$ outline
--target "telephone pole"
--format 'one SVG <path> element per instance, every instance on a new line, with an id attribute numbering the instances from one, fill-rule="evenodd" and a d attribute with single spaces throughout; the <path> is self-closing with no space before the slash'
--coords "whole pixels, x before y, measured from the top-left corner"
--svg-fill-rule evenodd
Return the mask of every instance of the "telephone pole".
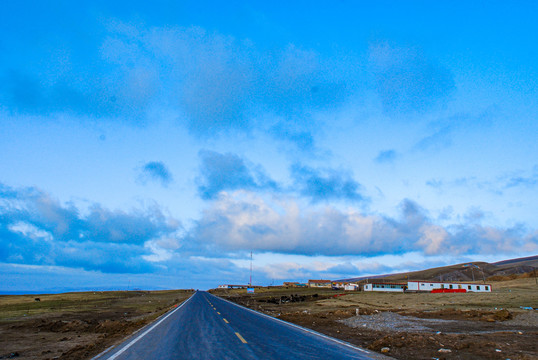
<path id="1" fill-rule="evenodd" d="M 251 250 L 250 257 L 250 275 L 249 286 L 252 286 L 252 252 Z"/>

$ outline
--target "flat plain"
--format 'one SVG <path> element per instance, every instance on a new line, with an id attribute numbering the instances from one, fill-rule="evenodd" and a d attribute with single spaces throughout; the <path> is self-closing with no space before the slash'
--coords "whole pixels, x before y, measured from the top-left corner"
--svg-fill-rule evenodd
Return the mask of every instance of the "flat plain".
<path id="1" fill-rule="evenodd" d="M 21 359 L 89 359 L 155 319 L 191 295 L 192 291 L 176 290 L 178 291 L 128 291 L 86 292 L 40 295 L 8 295 L 0 296 L 0 359 L 16 358 Z"/>
<path id="2" fill-rule="evenodd" d="M 494 292 L 457 294 L 352 292 L 328 289 L 290 288 L 281 287 L 257 288 L 255 294 L 247 294 L 245 290 L 212 290 L 214 294 L 259 311 L 369 349 L 400 359 L 538 359 L 538 311 L 523 308 L 538 308 L 538 285 L 533 277 L 517 277 L 491 282 Z M 89 359 L 128 336 L 183 301 L 193 293 L 188 290 L 170 291 L 137 291 L 93 292 L 40 295 L 12 295 L 0 296 L 0 359 L 14 358 L 23 359 Z"/>

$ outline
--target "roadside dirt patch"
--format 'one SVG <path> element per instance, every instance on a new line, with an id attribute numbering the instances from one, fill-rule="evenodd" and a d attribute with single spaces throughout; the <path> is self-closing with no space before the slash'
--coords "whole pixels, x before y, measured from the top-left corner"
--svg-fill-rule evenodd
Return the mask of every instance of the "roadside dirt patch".
<path id="1" fill-rule="evenodd" d="M 452 320 L 410 317 L 391 312 L 382 312 L 345 318 L 334 314 L 310 313 L 296 312 L 291 314 L 285 313 L 280 315 L 279 318 L 349 342 L 374 351 L 388 350 L 385 354 L 398 359 L 538 359 L 538 348 L 536 340 L 538 333 L 537 323 L 526 323 L 524 327 L 518 322 L 511 324 L 507 322 L 493 323 L 474 320 Z M 528 314 L 521 314 L 514 319 L 526 318 Z M 448 352 L 438 352 L 442 349 Z"/>
<path id="2" fill-rule="evenodd" d="M 414 311 L 399 311 L 400 315 L 415 316 L 424 319 L 434 319 L 457 320 L 474 320 L 490 322 L 511 320 L 513 316 L 512 312 L 505 309 L 489 311 L 479 310 L 465 310 L 450 308 L 438 311 L 422 311 L 418 312 Z"/>

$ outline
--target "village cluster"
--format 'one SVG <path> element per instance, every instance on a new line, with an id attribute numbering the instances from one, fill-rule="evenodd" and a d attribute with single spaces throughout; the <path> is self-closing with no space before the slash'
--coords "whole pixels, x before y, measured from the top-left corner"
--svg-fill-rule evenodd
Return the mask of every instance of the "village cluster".
<path id="1" fill-rule="evenodd" d="M 296 287 L 323 288 L 331 288 L 336 290 L 353 291 L 368 291 L 391 292 L 421 292 L 444 293 L 488 292 L 492 292 L 492 288 L 490 284 L 485 284 L 454 282 L 411 281 L 392 283 L 379 281 L 377 282 L 371 282 L 367 281 L 360 284 L 348 282 L 337 282 L 329 280 L 310 280 L 306 283 L 296 282 L 284 282 L 282 286 L 276 286 L 285 288 Z M 261 288 L 261 286 L 247 285 L 236 285 L 224 284 L 217 287 L 220 289 L 246 288 Z"/>

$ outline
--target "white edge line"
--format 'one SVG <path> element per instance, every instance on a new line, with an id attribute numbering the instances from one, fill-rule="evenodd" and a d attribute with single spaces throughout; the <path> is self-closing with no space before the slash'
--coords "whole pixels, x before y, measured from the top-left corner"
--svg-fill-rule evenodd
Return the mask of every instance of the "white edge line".
<path id="1" fill-rule="evenodd" d="M 113 348 L 116 346 L 114 345 L 113 345 L 109 347 L 105 350 L 99 354 L 90 359 L 91 360 L 95 360 L 102 356 L 103 356 L 107 353 Z"/>
<path id="2" fill-rule="evenodd" d="M 315 331 L 292 323 L 282 320 L 249 308 L 240 305 L 225 299 L 212 294 L 208 293 L 209 294 L 238 307 L 242 308 L 275 321 L 283 323 L 289 326 L 294 327 L 306 332 L 326 339 L 340 344 L 354 349 L 371 355 L 371 352 L 349 343 L 329 336 Z"/>
<path id="3" fill-rule="evenodd" d="M 186 304 L 194 295 L 193 294 L 179 306 L 175 309 L 170 312 L 148 329 L 134 339 L 125 346 L 120 350 L 108 358 L 108 360 L 113 360 L 115 359 L 133 345 L 156 327 L 170 316 Z M 93 358 L 92 360 L 100 357 L 109 351 L 113 347 L 110 347 L 102 353 Z"/>

